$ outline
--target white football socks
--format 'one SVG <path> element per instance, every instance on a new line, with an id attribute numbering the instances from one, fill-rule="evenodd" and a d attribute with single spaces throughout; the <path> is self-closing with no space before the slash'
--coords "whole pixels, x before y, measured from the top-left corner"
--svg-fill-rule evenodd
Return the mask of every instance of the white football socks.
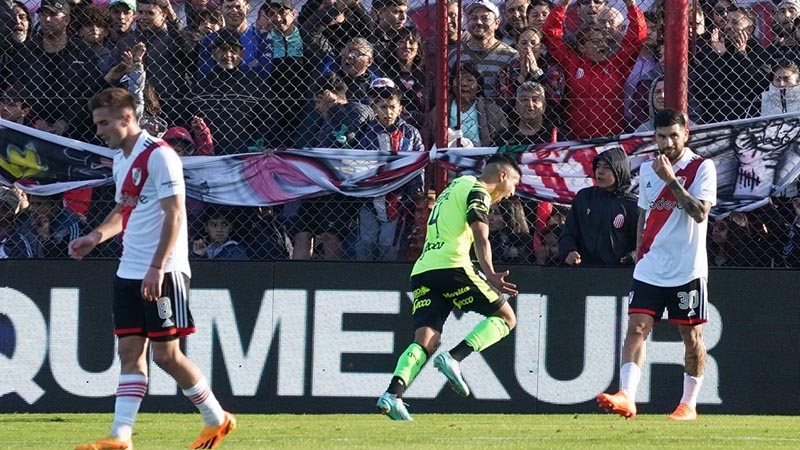
<path id="1" fill-rule="evenodd" d="M 120 374 L 119 381 L 115 404 L 114 419 L 110 433 L 111 436 L 123 441 L 131 441 L 132 430 L 139 408 L 146 393 L 148 380 L 146 376 L 139 374 Z"/>
<path id="2" fill-rule="evenodd" d="M 224 412 L 215 396 L 211 390 L 206 379 L 203 377 L 196 385 L 188 389 L 182 390 L 185 396 L 197 407 L 201 414 L 206 425 L 211 426 L 219 426 L 224 422 L 225 418 Z"/>
<path id="3" fill-rule="evenodd" d="M 635 400 L 636 392 L 641 376 L 641 368 L 631 361 L 623 365 L 620 369 L 620 390 L 628 395 L 633 400 Z"/>
<path id="4" fill-rule="evenodd" d="M 697 377 L 694 377 L 684 372 L 683 393 L 680 403 L 685 403 L 694 408 L 696 408 L 696 406 L 698 395 L 703 379 L 702 375 Z"/>

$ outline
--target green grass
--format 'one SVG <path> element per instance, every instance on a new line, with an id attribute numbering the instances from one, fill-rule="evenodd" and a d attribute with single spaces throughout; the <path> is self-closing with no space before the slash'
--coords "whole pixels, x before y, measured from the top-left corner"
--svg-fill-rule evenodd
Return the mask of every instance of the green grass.
<path id="1" fill-rule="evenodd" d="M 449 415 L 417 414 L 414 422 L 393 422 L 379 415 L 237 415 L 240 427 L 221 444 L 221 449 L 288 449 L 297 450 L 326 449 L 482 449 L 681 449 L 800 449 L 800 416 L 738 416 L 702 415 L 693 423 L 671 423 L 662 415 L 641 415 L 632 421 L 609 415 Z M 0 448 L 17 450 L 70 449 L 75 445 L 105 435 L 112 418 L 111 414 L 0 414 Z M 184 449 L 195 438 L 200 428 L 199 414 L 139 414 L 134 441 L 137 450 Z"/>

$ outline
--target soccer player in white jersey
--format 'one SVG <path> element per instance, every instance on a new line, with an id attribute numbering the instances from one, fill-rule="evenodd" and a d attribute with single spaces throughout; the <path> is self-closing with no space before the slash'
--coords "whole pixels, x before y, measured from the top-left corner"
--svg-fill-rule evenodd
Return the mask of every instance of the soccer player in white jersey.
<path id="1" fill-rule="evenodd" d="M 683 384 L 683 395 L 677 408 L 668 417 L 673 420 L 693 420 L 697 418 L 696 405 L 706 358 L 706 350 L 702 335 L 702 324 L 707 322 L 707 285 L 708 269 L 706 239 L 709 210 L 716 202 L 716 172 L 713 161 L 700 157 L 685 146 L 689 135 L 684 114 L 674 109 L 663 109 L 654 117 L 655 139 L 660 152 L 653 161 L 642 164 L 640 169 L 638 205 L 641 209 L 637 229 L 637 259 L 629 300 L 629 322 L 622 353 L 622 365 L 620 371 L 620 391 L 615 394 L 602 393 L 597 398 L 599 405 L 606 410 L 630 419 L 636 415 L 635 396 L 645 358 L 646 340 L 655 322 L 659 321 L 666 308 L 670 321 L 677 324 L 685 347 L 685 370 Z"/>
<path id="2" fill-rule="evenodd" d="M 99 244 L 123 232 L 123 251 L 113 287 L 114 326 L 117 337 L 121 368 L 116 398 L 114 419 L 109 436 L 89 444 L 76 446 L 76 450 L 132 450 L 132 428 L 139 408 L 147 389 L 148 378 L 147 349 L 151 346 L 153 360 L 173 377 L 184 393 L 201 413 L 205 424 L 200 435 L 190 448 L 216 448 L 220 442 L 237 425 L 234 416 L 223 410 L 198 367 L 183 354 L 180 347 L 180 339 L 195 331 L 188 303 L 190 274 L 185 204 L 185 187 L 181 162 L 175 151 L 165 142 L 150 135 L 138 126 L 134 97 L 124 89 L 110 88 L 98 93 L 88 102 L 98 134 L 110 149 L 119 149 L 113 161 L 113 176 L 116 186 L 116 206 L 99 226 L 89 233 L 70 242 L 69 253 L 74 259 L 81 259 Z"/>

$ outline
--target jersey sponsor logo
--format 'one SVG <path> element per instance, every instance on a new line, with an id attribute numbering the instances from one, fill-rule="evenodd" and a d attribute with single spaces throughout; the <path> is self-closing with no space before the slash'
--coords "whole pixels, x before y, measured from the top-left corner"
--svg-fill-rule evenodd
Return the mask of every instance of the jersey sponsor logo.
<path id="1" fill-rule="evenodd" d="M 431 299 L 420 299 L 422 300 L 418 300 L 414 301 L 412 308 L 412 315 L 420 308 L 430 306 L 431 302 Z"/>
<path id="2" fill-rule="evenodd" d="M 413 293 L 413 299 L 417 299 L 430 292 L 430 288 L 429 288 L 425 286 L 420 286 L 420 287 L 414 290 Z"/>
<path id="3" fill-rule="evenodd" d="M 138 203 L 139 199 L 139 195 L 131 195 L 127 193 L 123 192 L 121 195 L 120 202 L 122 205 L 127 206 L 133 207 L 134 206 Z"/>
<path id="4" fill-rule="evenodd" d="M 470 304 L 474 302 L 474 298 L 472 295 L 461 300 L 454 300 L 453 303 L 457 308 L 461 309 L 465 306 Z"/>
<path id="5" fill-rule="evenodd" d="M 616 215 L 616 216 L 613 221 L 613 226 L 618 229 L 622 228 L 625 222 L 625 218 L 623 214 L 619 213 L 621 214 Z"/>
<path id="6" fill-rule="evenodd" d="M 454 298 L 463 294 L 469 291 L 471 287 L 467 286 L 465 286 L 453 292 L 445 293 L 442 295 L 446 298 L 451 299 L 449 298 Z"/>
<path id="7" fill-rule="evenodd" d="M 423 253 L 434 250 L 438 250 L 442 248 L 446 242 L 442 241 L 438 241 L 440 242 L 426 242 L 423 251 Z"/>
<path id="8" fill-rule="evenodd" d="M 650 209 L 655 210 L 667 210 L 682 209 L 681 205 L 677 201 L 673 201 L 662 198 L 650 202 L 649 205 Z"/>

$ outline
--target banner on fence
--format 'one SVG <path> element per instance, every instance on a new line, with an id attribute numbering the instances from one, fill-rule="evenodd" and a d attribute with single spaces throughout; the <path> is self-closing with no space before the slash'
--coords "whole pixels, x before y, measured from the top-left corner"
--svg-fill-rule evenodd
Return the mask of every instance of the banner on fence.
<path id="1" fill-rule="evenodd" d="M 215 157 L 197 156 L 183 158 L 188 196 L 212 203 L 247 206 L 267 206 L 335 192 L 357 197 L 374 197 L 398 188 L 421 174 L 430 159 L 457 173 L 479 171 L 486 157 L 497 152 L 515 153 L 524 169 L 519 193 L 523 196 L 560 203 L 570 203 L 577 191 L 592 184 L 592 159 L 600 152 L 619 146 L 629 154 L 632 168 L 632 189 L 638 189 L 638 170 L 642 163 L 652 157 L 657 149 L 651 135 L 636 134 L 617 137 L 531 146 L 434 150 L 429 153 L 410 152 L 391 154 L 368 150 L 314 149 L 286 149 L 269 154 L 253 153 Z M 714 161 L 718 172 L 718 198 L 717 213 L 736 209 L 745 210 L 760 206 L 792 184 L 800 173 L 800 113 L 702 126 L 692 130 L 689 144 L 695 152 Z M 75 188 L 110 183 L 112 150 L 64 138 L 0 120 L 0 184 L 18 183 L 25 191 L 38 195 L 49 195 Z"/>

